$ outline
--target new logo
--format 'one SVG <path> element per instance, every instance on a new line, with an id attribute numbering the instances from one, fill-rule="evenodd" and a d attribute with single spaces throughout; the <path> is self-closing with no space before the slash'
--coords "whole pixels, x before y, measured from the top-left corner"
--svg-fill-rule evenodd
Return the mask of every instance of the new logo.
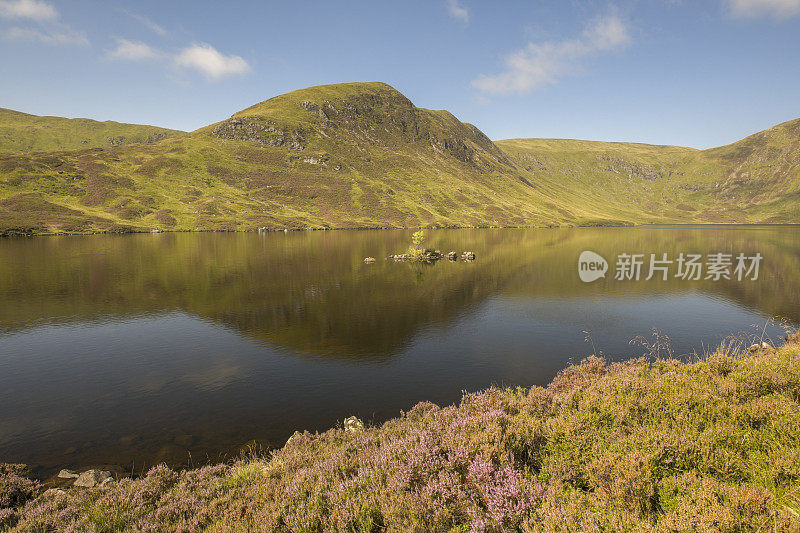
<path id="1" fill-rule="evenodd" d="M 579 255 L 578 266 L 578 271 L 580 279 L 584 282 L 592 282 L 600 278 L 604 278 L 608 268 L 608 263 L 603 257 L 596 253 L 591 251 L 584 251 Z"/>

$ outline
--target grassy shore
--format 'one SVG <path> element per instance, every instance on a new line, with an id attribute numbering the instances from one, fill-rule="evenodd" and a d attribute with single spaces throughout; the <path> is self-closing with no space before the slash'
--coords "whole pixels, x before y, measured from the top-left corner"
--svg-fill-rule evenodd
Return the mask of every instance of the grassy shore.
<path id="1" fill-rule="evenodd" d="M 0 468 L 0 523 L 14 531 L 537 531 L 645 530 L 664 531 L 798 531 L 800 520 L 800 344 L 749 354 L 727 347 L 691 363 L 662 359 L 610 363 L 594 356 L 561 372 L 547 388 L 492 389 L 465 395 L 459 404 L 442 408 L 426 402 L 379 427 L 330 430 L 322 434 L 297 434 L 270 456 L 245 458 L 235 463 L 178 472 L 159 465 L 138 479 L 122 479 L 95 489 L 47 490 L 8 466 Z"/>

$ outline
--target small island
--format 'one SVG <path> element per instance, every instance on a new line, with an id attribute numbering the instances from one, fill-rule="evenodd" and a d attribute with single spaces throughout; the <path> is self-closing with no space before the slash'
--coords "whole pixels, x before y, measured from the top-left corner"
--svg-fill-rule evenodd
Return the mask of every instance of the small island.
<path id="1" fill-rule="evenodd" d="M 421 229 L 413 233 L 412 238 L 412 242 L 408 249 L 405 253 L 390 255 L 387 259 L 398 261 L 404 261 L 428 263 L 434 263 L 442 259 L 446 259 L 455 262 L 460 258 L 464 261 L 470 262 L 476 260 L 476 254 L 471 251 L 464 251 L 460 255 L 456 252 L 452 251 L 445 253 L 439 250 L 424 247 L 424 242 L 426 237 L 425 231 Z M 368 257 L 365 262 L 370 263 L 375 261 L 374 258 Z"/>

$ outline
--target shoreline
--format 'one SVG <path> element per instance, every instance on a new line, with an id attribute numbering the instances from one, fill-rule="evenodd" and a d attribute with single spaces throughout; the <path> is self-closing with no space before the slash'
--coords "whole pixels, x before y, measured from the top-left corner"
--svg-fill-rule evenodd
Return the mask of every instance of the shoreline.
<path id="1" fill-rule="evenodd" d="M 48 488 L 6 468 L 4 488 L 12 487 L 16 504 L 0 510 L 0 519 L 22 531 L 38 528 L 143 528 L 157 520 L 161 527 L 228 531 L 254 528 L 269 531 L 306 523 L 298 529 L 340 531 L 380 527 L 479 527 L 517 530 L 527 527 L 561 530 L 591 524 L 644 525 L 695 524 L 737 525 L 741 528 L 767 523 L 775 530 L 788 527 L 800 502 L 784 496 L 800 489 L 800 475 L 793 458 L 800 458 L 800 434 L 790 429 L 800 422 L 800 345 L 796 337 L 782 347 L 746 351 L 741 345 L 723 352 L 723 347 L 695 361 L 641 358 L 613 364 L 594 355 L 562 370 L 546 388 L 491 389 L 465 394 L 460 403 L 443 407 L 424 402 L 378 426 L 366 428 L 353 419 L 322 433 L 295 433 L 281 449 L 227 463 L 180 470 L 155 465 L 144 477 L 115 479 L 92 488 Z M 446 493 L 453 501 L 435 510 L 427 505 Z"/>
<path id="2" fill-rule="evenodd" d="M 596 228 L 663 229 L 677 228 L 682 229 L 732 228 L 761 227 L 800 227 L 800 222 L 782 223 L 751 222 L 743 223 L 666 223 L 661 223 L 610 225 L 597 224 L 593 225 L 502 226 L 410 226 L 406 227 L 372 226 L 359 227 L 279 228 L 269 229 L 261 228 L 241 230 L 182 230 L 160 229 L 143 230 L 133 229 L 126 231 L 60 232 L 26 233 L 22 232 L 5 232 L 0 229 L 0 238 L 22 238 L 68 236 L 164 234 L 207 233 L 281 233 L 315 231 L 376 231 L 380 230 L 399 231 L 422 230 L 491 229 L 565 229 Z"/>

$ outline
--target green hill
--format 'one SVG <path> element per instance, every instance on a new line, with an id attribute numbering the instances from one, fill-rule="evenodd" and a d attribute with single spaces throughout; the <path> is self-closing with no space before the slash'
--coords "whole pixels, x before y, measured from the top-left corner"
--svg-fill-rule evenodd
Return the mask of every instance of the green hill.
<path id="1" fill-rule="evenodd" d="M 32 115 L 8 109 L 0 108 L 0 153 L 16 153 L 36 151 L 71 150 L 112 146 L 135 143 L 150 143 L 183 133 L 178 131 L 152 126 L 127 124 L 110 121 L 101 122 L 84 118 L 71 119 L 56 117 Z"/>
<path id="2" fill-rule="evenodd" d="M 29 144 L 37 152 L 14 150 L 0 154 L 0 233 L 178 230 L 228 230 L 378 227 L 601 225 L 670 222 L 794 222 L 798 220 L 798 123 L 787 123 L 727 147 L 703 152 L 685 148 L 559 140 L 510 140 L 493 143 L 477 127 L 461 122 L 450 113 L 418 108 L 391 86 L 374 82 L 318 86 L 281 95 L 234 114 L 230 119 L 185 134 L 141 126 L 88 122 L 86 135 L 78 135 L 72 120 L 40 118 L 70 125 L 71 134 L 33 133 L 37 117 L 3 122 L 7 138 L 0 146 Z M 143 128 L 121 135 L 135 144 L 107 143 L 106 127 Z M 82 149 L 69 144 L 94 139 Z"/>
<path id="3" fill-rule="evenodd" d="M 632 223 L 653 222 L 739 223 L 746 222 L 784 223 L 800 221 L 800 120 L 794 120 L 753 135 L 730 145 L 703 151 L 682 147 L 551 139 L 517 139 L 498 141 L 497 145 L 512 157 L 517 165 L 534 174 L 537 182 L 551 189 L 559 189 L 577 205 L 605 205 L 608 214 Z"/>

